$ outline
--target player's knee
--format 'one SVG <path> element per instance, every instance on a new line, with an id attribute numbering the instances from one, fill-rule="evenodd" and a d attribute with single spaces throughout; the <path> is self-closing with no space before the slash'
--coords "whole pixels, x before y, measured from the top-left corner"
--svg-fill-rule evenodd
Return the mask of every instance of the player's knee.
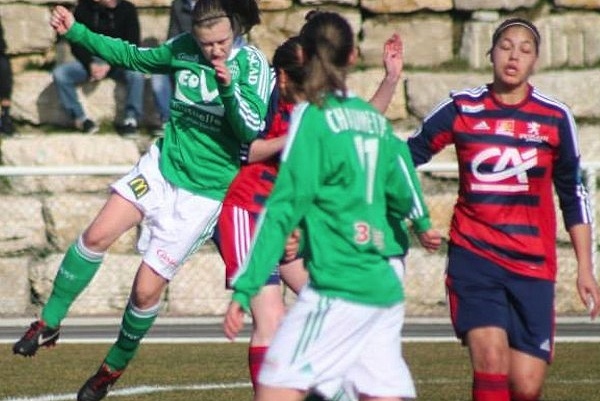
<path id="1" fill-rule="evenodd" d="M 524 374 L 520 373 L 517 378 L 513 373 L 510 378 L 510 387 L 511 401 L 536 401 L 540 399 L 543 385 L 543 375 L 539 374 L 536 372 L 530 372 L 530 374 Z"/>
<path id="2" fill-rule="evenodd" d="M 538 401 L 541 396 L 541 388 L 532 386 L 531 388 L 518 390 L 511 389 L 510 394 L 510 401 Z"/>
<path id="3" fill-rule="evenodd" d="M 103 235 L 97 231 L 90 227 L 82 234 L 81 238 L 84 246 L 88 249 L 95 252 L 105 252 L 111 244 L 109 240 Z"/>
<path id="4" fill-rule="evenodd" d="M 508 371 L 508 355 L 502 350 L 494 347 L 480 349 L 476 354 L 473 355 L 473 363 L 476 371 L 493 373 L 504 372 Z"/>

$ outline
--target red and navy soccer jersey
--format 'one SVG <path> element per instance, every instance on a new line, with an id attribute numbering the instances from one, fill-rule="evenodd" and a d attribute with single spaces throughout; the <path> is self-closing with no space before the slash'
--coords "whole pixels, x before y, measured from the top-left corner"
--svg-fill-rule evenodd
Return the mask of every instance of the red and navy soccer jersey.
<path id="1" fill-rule="evenodd" d="M 450 230 L 450 241 L 519 274 L 550 280 L 556 279 L 556 220 L 553 196 L 553 184 L 559 199 L 565 227 L 592 222 L 588 196 L 582 181 L 576 128 L 571 112 L 565 105 L 542 94 L 535 87 L 530 87 L 529 94 L 521 104 L 505 105 L 495 98 L 488 85 L 479 87 L 454 93 L 425 119 L 422 126 L 408 141 L 415 165 L 426 163 L 445 146 L 454 144 L 457 153 L 459 168 L 459 191 Z"/>
<path id="2" fill-rule="evenodd" d="M 259 213 L 263 208 L 264 203 L 271 192 L 278 171 L 280 160 L 278 154 L 270 159 L 262 162 L 243 164 L 240 170 L 230 185 L 223 202 L 225 204 L 241 207 L 250 212 Z M 268 129 L 257 137 L 264 139 L 272 139 L 287 134 L 289 125 L 290 116 L 294 106 L 294 103 L 288 103 L 279 98 L 277 102 L 277 108 L 269 125 Z"/>

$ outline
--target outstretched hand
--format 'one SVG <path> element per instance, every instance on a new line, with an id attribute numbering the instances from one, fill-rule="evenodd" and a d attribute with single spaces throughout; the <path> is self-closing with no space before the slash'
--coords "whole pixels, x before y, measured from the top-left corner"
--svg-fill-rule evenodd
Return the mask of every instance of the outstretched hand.
<path id="1" fill-rule="evenodd" d="M 224 334 L 228 339 L 233 341 L 244 325 L 244 312 L 240 304 L 235 301 L 231 301 L 224 318 L 223 326 Z"/>
<path id="2" fill-rule="evenodd" d="M 395 33 L 384 43 L 383 62 L 386 73 L 386 77 L 390 79 L 399 80 L 403 71 L 403 43 L 399 34 Z"/>
<path id="3" fill-rule="evenodd" d="M 68 9 L 63 6 L 58 5 L 52 11 L 50 21 L 51 26 L 58 34 L 63 35 L 71 28 L 75 20 L 74 16 Z"/>

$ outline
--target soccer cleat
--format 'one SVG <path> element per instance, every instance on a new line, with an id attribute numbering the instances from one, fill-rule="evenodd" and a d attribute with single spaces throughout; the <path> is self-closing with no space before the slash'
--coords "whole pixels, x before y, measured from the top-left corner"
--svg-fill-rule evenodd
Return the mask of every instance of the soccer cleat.
<path id="1" fill-rule="evenodd" d="M 25 333 L 20 340 L 15 343 L 13 347 L 13 353 L 25 356 L 34 356 L 40 347 L 47 347 L 54 346 L 59 337 L 59 328 L 50 328 L 41 320 L 37 320 L 31 324 L 29 329 Z"/>
<path id="2" fill-rule="evenodd" d="M 103 363 L 95 374 L 86 381 L 77 394 L 77 401 L 99 401 L 105 397 L 110 389 L 124 372 L 122 371 L 111 371 L 107 365 Z"/>

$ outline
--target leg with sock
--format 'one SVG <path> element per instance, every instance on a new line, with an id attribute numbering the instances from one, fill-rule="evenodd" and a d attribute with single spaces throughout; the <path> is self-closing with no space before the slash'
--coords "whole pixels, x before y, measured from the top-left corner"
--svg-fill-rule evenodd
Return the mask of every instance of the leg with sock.
<path id="1" fill-rule="evenodd" d="M 250 346 L 248 350 L 248 363 L 251 381 L 254 390 L 256 390 L 260 368 L 263 362 L 266 353 L 269 347 L 266 346 Z"/>
<path id="2" fill-rule="evenodd" d="M 67 314 L 69 309 L 74 301 L 89 284 L 98 270 L 104 257 L 104 253 L 93 252 L 85 247 L 81 235 L 77 242 L 72 245 L 67 251 L 56 275 L 51 295 L 42 311 L 42 320 L 50 327 L 54 328 L 58 327 Z"/>
<path id="3" fill-rule="evenodd" d="M 86 248 L 81 237 L 67 250 L 56 275 L 51 295 L 42 311 L 41 319 L 32 323 L 30 327 L 20 339 L 13 345 L 13 353 L 25 356 L 34 356 L 39 348 L 53 346 L 59 338 L 59 326 L 67 314 L 69 309 L 75 300 L 92 280 L 101 264 L 105 253 L 94 252 Z"/>
<path id="4" fill-rule="evenodd" d="M 158 314 L 160 304 L 144 310 L 138 308 L 130 301 L 124 313 L 118 338 L 116 342 L 110 349 L 104 362 L 112 370 L 123 370 L 134 357 L 139 347 L 141 341 L 153 324 Z"/>
<path id="5" fill-rule="evenodd" d="M 152 326 L 158 314 L 160 303 L 148 309 L 139 309 L 130 301 L 124 313 L 118 338 L 109 351 L 98 371 L 91 377 L 86 382 L 79 391 L 77 397 L 77 401 L 98 401 L 105 397 L 110 389 L 116 382 L 135 355 L 143 338 Z"/>

